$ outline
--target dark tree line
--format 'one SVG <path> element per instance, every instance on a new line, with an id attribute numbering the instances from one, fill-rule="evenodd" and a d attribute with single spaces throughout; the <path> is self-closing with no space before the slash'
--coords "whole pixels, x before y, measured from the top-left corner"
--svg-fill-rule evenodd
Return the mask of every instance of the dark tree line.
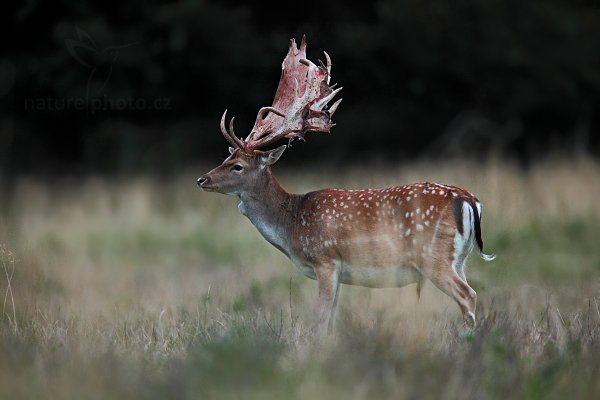
<path id="1" fill-rule="evenodd" d="M 293 12 L 277 3 L 256 5 L 210 1 L 89 1 L 27 2 L 3 6 L 0 63 L 0 166 L 5 174 L 43 170 L 87 171 L 166 170 L 198 163 L 213 163 L 226 153 L 226 145 L 219 132 L 218 122 L 225 107 L 236 117 L 236 130 L 241 135 L 252 125 L 257 109 L 271 102 L 289 38 L 307 35 L 311 60 L 321 58 L 324 49 L 334 58 L 333 78 L 344 87 L 342 104 L 335 118 L 337 125 L 330 136 L 308 136 L 309 144 L 298 144 L 289 157 L 342 161 L 378 159 L 394 161 L 417 157 L 464 156 L 483 159 L 493 153 L 527 160 L 553 150 L 598 154 L 600 117 L 600 10 L 594 1 L 551 0 L 407 1 L 382 0 L 355 4 L 339 1 L 297 5 L 306 9 Z"/>

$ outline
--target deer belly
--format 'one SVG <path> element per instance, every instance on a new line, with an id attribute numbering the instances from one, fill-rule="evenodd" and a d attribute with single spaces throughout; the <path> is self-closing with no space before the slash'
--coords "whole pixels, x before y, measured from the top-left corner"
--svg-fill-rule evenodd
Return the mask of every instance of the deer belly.
<path id="1" fill-rule="evenodd" d="M 418 282 L 421 276 L 420 272 L 411 266 L 406 266 L 392 267 L 388 266 L 384 267 L 378 266 L 356 266 L 343 264 L 341 268 L 340 282 L 345 284 L 369 287 L 377 288 L 392 287 L 399 287 Z"/>

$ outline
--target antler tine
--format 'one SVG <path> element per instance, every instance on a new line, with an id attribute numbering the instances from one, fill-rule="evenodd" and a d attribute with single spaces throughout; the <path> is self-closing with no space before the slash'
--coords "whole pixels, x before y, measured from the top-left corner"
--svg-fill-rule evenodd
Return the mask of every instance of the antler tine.
<path id="1" fill-rule="evenodd" d="M 285 114 L 274 107 L 270 106 L 265 106 L 267 107 L 263 107 L 258 111 L 255 123 L 255 126 L 257 126 L 264 120 L 266 115 L 270 112 L 276 115 L 281 117 L 285 117 Z M 247 136 L 246 141 L 247 142 L 251 140 L 255 140 L 260 139 L 261 135 L 257 135 L 255 131 L 251 131 L 251 133 Z"/>
<path id="2" fill-rule="evenodd" d="M 327 80 L 327 84 L 329 84 L 330 81 L 332 64 L 331 59 L 328 53 L 324 51 L 324 54 L 326 58 L 326 68 L 328 76 Z"/>
<path id="3" fill-rule="evenodd" d="M 227 108 L 223 113 L 220 124 L 221 131 L 224 137 L 232 146 L 237 147 L 237 145 L 230 136 L 225 126 L 226 115 L 227 113 Z"/>
<path id="4" fill-rule="evenodd" d="M 234 125 L 234 118 L 236 117 L 232 117 L 229 127 L 230 127 L 230 134 L 233 140 L 237 143 L 238 147 L 243 148 L 241 149 L 245 148 L 245 143 L 235 135 L 234 128 L 233 123 Z"/>
<path id="5" fill-rule="evenodd" d="M 284 113 L 280 111 L 273 107 L 269 106 L 267 107 L 262 107 L 259 111 L 258 115 L 262 118 L 265 113 L 270 112 L 271 112 L 282 117 L 286 116 L 285 115 Z"/>
<path id="6" fill-rule="evenodd" d="M 341 87 L 334 90 L 328 95 L 320 100 L 314 103 L 311 107 L 311 109 L 321 110 L 325 108 L 327 106 L 328 102 L 332 100 L 338 92 L 342 90 L 343 88 Z"/>
<path id="7" fill-rule="evenodd" d="M 227 108 L 222 115 L 220 126 L 221 131 L 226 140 L 235 148 L 244 148 L 244 143 L 240 139 L 236 137 L 234 132 L 233 125 L 234 118 L 231 119 L 229 126 L 231 132 L 228 132 L 225 126 L 226 115 L 227 113 Z"/>
<path id="8" fill-rule="evenodd" d="M 307 46 L 306 37 L 305 33 L 302 37 L 300 46 L 299 50 L 304 52 Z"/>
<path id="9" fill-rule="evenodd" d="M 317 67 L 313 62 L 307 59 L 301 59 L 298 61 L 302 64 L 307 66 L 308 67 Z"/>
<path id="10" fill-rule="evenodd" d="M 338 99 L 328 110 L 330 118 L 332 115 L 333 117 L 333 115 L 342 101 L 344 99 Z"/>
<path id="11" fill-rule="evenodd" d="M 243 144 L 241 140 L 237 138 L 236 134 L 235 136 L 234 125 L 234 121 L 235 117 L 232 117 L 229 124 L 229 131 L 230 135 L 234 141 L 240 145 L 240 147 L 243 147 Z"/>
<path id="12" fill-rule="evenodd" d="M 326 58 L 328 72 L 330 72 L 332 65 L 331 59 L 329 55 L 325 50 L 324 53 L 324 54 Z"/>

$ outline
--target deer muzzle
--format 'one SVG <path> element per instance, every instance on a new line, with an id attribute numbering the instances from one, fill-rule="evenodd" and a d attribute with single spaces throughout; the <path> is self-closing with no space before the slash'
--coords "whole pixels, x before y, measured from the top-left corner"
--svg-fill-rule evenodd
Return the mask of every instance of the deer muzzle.
<path id="1" fill-rule="evenodd" d="M 214 187 L 212 186 L 211 185 L 211 179 L 208 175 L 204 175 L 197 179 L 197 185 L 201 188 L 206 191 L 214 191 Z"/>

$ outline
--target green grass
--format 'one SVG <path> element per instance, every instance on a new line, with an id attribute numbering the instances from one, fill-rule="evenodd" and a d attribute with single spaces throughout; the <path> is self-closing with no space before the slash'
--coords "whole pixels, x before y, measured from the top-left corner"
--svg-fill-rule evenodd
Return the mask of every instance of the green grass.
<path id="1" fill-rule="evenodd" d="M 0 398 L 130 399 L 199 398 L 340 398 L 359 399 L 386 398 L 533 399 L 600 398 L 600 217 L 599 194 L 600 166 L 588 160 L 542 164 L 524 172 L 505 164 L 412 165 L 367 175 L 368 168 L 337 173 L 282 174 L 281 182 L 295 192 L 327 186 L 346 187 L 373 186 L 432 180 L 458 184 L 474 191 L 484 203 L 483 233 L 487 252 L 495 252 L 499 259 L 487 264 L 472 255 L 467 276 L 479 295 L 477 330 L 465 335 L 457 305 L 428 283 L 418 301 L 413 286 L 400 289 L 342 288 L 336 334 L 318 343 L 312 334 L 317 285 L 298 274 L 288 260 L 267 244 L 237 210 L 235 199 L 197 191 L 191 174 L 167 182 L 146 178 L 44 183 L 22 179 L 8 199 L 0 228 L 1 294 L 6 295 L 0 325 Z"/>

